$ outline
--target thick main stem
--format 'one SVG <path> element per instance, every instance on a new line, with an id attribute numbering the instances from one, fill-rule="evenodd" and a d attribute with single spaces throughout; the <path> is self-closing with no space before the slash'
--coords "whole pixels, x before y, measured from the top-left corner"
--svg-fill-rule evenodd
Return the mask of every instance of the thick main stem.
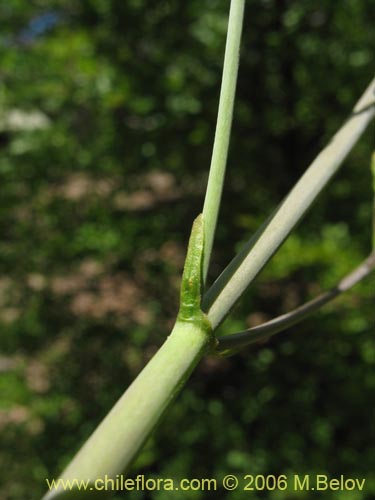
<path id="1" fill-rule="evenodd" d="M 178 321 L 169 337 L 104 419 L 70 463 L 59 478 L 66 480 L 89 480 L 94 485 L 96 479 L 113 478 L 127 469 L 169 405 L 173 400 L 189 376 L 191 372 L 208 348 L 210 340 L 209 336 L 202 326 L 194 323 Z M 69 494 L 61 489 L 48 492 L 42 500 L 64 498 Z"/>

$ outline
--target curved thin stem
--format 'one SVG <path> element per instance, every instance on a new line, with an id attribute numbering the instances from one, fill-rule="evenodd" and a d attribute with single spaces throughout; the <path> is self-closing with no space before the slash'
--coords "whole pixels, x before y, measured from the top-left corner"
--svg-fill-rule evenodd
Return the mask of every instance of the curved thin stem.
<path id="1" fill-rule="evenodd" d="M 203 218 L 205 225 L 205 239 L 203 273 L 203 279 L 206 280 L 220 205 L 221 196 L 225 173 L 231 128 L 235 95 L 239 61 L 240 42 L 243 22 L 244 6 L 244 0 L 232 0 L 230 8 L 226 46 L 224 60 L 223 72 L 216 128 L 210 170 L 203 210 Z"/>
<path id="2" fill-rule="evenodd" d="M 355 269 L 341 280 L 337 286 L 310 301 L 287 313 L 277 317 L 267 322 L 244 331 L 224 336 L 218 339 L 216 350 L 219 354 L 224 355 L 233 354 L 239 349 L 250 344 L 274 335 L 300 322 L 319 309 L 324 305 L 352 287 L 368 275 L 375 268 L 375 251 L 370 256 Z"/>
<path id="3" fill-rule="evenodd" d="M 221 274 L 203 298 L 202 305 L 214 330 L 220 324 L 247 287 L 269 260 L 310 207 L 320 193 L 330 180 L 365 129 L 375 112 L 375 78 L 359 100 L 350 116 L 328 144 L 317 157 L 281 204 L 253 245 L 249 251 L 240 253 L 229 266 L 230 272 L 226 270 Z"/>

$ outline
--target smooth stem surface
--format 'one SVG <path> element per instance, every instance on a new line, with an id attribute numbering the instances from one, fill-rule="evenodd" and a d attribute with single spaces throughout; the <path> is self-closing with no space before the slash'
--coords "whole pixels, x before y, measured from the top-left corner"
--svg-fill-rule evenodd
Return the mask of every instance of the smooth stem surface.
<path id="1" fill-rule="evenodd" d="M 224 271 L 208 291 L 202 302 L 203 310 L 207 312 L 208 318 L 214 330 L 220 324 L 247 287 L 272 256 L 305 213 L 338 169 L 344 159 L 365 129 L 375 112 L 375 79 L 374 79 L 356 105 L 351 115 L 329 143 L 318 156 L 282 203 L 248 253 L 242 252 L 229 264 L 230 272 Z"/>
<path id="2" fill-rule="evenodd" d="M 205 224 L 205 241 L 203 271 L 203 277 L 205 282 L 209 265 L 220 204 L 226 166 L 232 120 L 239 61 L 240 42 L 242 29 L 244 9 L 244 0 L 232 0 L 230 9 L 221 89 L 214 143 L 209 176 L 203 210 L 203 217 Z"/>
<path id="3" fill-rule="evenodd" d="M 281 332 L 290 327 L 298 323 L 344 292 L 348 290 L 364 278 L 369 275 L 375 266 L 375 252 L 374 252 L 353 271 L 343 278 L 337 286 L 310 301 L 287 313 L 277 317 L 267 322 L 244 331 L 224 336 L 218 339 L 218 344 L 216 350 L 219 354 L 226 355 L 235 353 L 238 349 Z"/>
<path id="4" fill-rule="evenodd" d="M 113 478 L 127 469 L 169 405 L 173 400 L 197 363 L 205 353 L 209 345 L 210 337 L 200 325 L 194 323 L 178 321 L 171 334 L 160 349 L 142 371 L 76 455 L 60 477 L 65 480 L 80 479 L 94 481 L 106 476 Z M 73 499 L 81 494 L 77 490 L 74 497 L 71 492 L 51 491 L 44 496 L 44 500 L 69 497 Z"/>

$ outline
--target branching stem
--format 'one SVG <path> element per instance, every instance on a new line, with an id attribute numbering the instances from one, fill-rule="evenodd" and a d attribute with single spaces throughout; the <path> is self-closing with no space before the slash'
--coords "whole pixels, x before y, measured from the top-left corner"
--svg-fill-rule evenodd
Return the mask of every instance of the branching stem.
<path id="1" fill-rule="evenodd" d="M 250 240 L 252 244 L 246 244 L 247 250 L 239 253 L 214 283 L 203 298 L 202 307 L 206 311 L 211 324 L 214 329 L 221 323 L 244 291 L 270 259 L 313 203 L 317 197 L 334 175 L 343 161 L 365 129 L 375 113 L 375 78 L 359 100 L 350 116 L 328 144 L 316 158 L 273 215 L 260 234 Z"/>

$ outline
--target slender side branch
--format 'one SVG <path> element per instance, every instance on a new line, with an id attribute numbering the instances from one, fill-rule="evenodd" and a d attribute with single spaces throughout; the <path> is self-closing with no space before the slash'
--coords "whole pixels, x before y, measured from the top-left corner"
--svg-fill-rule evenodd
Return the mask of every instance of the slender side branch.
<path id="1" fill-rule="evenodd" d="M 214 143 L 209 176 L 203 210 L 203 217 L 205 224 L 205 241 L 204 254 L 203 277 L 205 282 L 207 274 L 213 243 L 219 209 L 227 159 L 237 78 L 239 59 L 240 42 L 242 29 L 244 9 L 244 0 L 232 0 L 229 15 L 227 38 L 224 61 L 222 81 Z"/>
<path id="2" fill-rule="evenodd" d="M 369 275 L 375 266 L 375 252 L 374 252 L 354 270 L 341 280 L 337 286 L 326 292 L 320 295 L 314 299 L 291 311 L 262 324 L 241 332 L 224 336 L 218 339 L 218 344 L 216 350 L 219 354 L 224 355 L 234 354 L 239 349 L 250 344 L 274 335 L 300 322 L 342 293 L 348 290 L 364 278 Z"/>
<path id="3" fill-rule="evenodd" d="M 361 97 L 348 119 L 325 148 L 320 153 L 299 181 L 284 200 L 263 231 L 257 238 L 254 245 L 249 252 L 241 252 L 230 264 L 231 272 L 224 271 L 208 291 L 203 300 L 202 305 L 214 329 L 220 324 L 243 292 L 273 255 L 305 213 L 338 169 L 340 165 L 365 129 L 375 112 L 375 78 Z"/>

